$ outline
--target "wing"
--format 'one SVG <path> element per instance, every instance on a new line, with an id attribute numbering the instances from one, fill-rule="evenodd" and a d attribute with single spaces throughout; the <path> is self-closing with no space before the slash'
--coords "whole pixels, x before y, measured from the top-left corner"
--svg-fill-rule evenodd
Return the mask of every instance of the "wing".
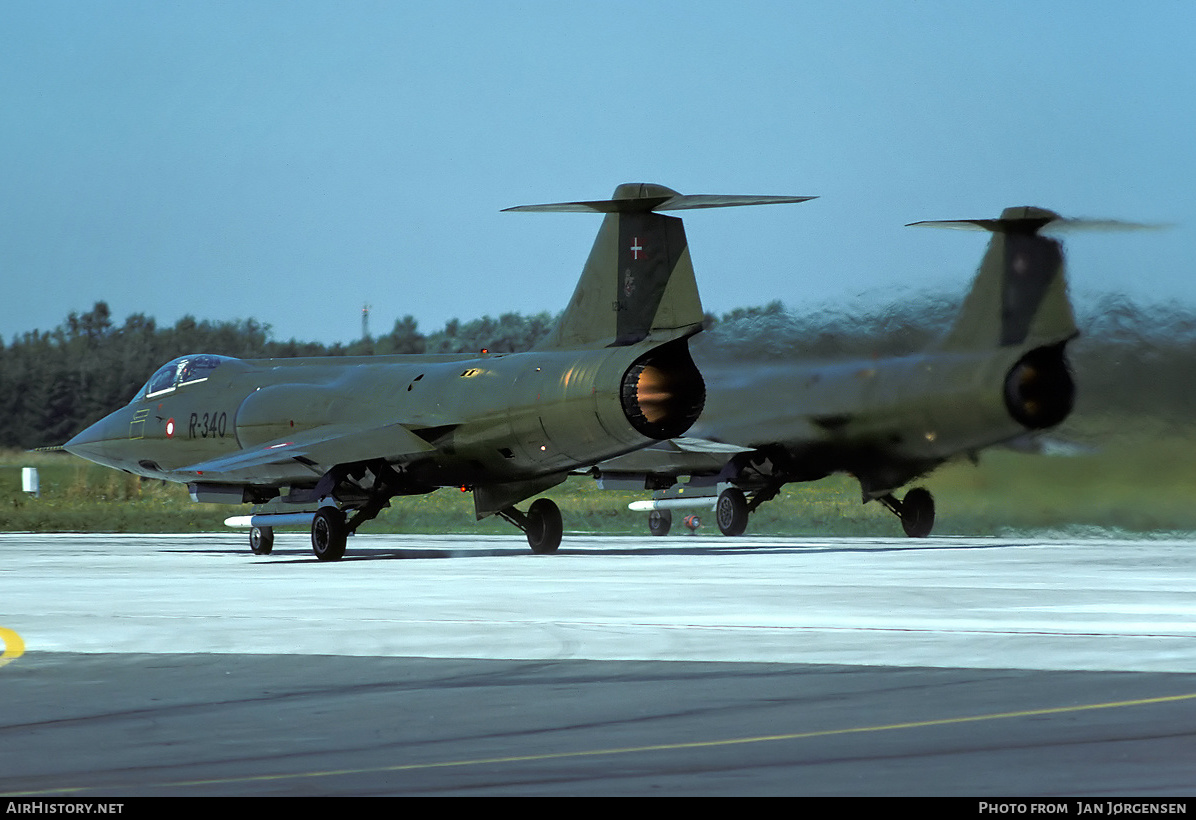
<path id="1" fill-rule="evenodd" d="M 661 442 L 600 463 L 596 467 L 599 473 L 605 476 L 613 476 L 621 474 L 639 475 L 654 474 L 716 474 L 734 454 L 750 451 L 754 448 L 696 438 L 684 437 Z"/>
<path id="2" fill-rule="evenodd" d="M 673 439 L 669 442 L 682 452 L 703 453 L 718 453 L 730 455 L 755 449 L 749 446 L 743 446 L 694 437 L 682 437 Z"/>
<path id="3" fill-rule="evenodd" d="M 196 474 L 206 480 L 247 481 L 254 482 L 284 481 L 294 477 L 307 478 L 321 475 L 334 465 L 381 458 L 391 461 L 400 461 L 437 451 L 434 447 L 399 422 L 365 429 L 346 425 L 328 425 L 251 447 L 235 453 L 181 468 L 178 472 Z"/>

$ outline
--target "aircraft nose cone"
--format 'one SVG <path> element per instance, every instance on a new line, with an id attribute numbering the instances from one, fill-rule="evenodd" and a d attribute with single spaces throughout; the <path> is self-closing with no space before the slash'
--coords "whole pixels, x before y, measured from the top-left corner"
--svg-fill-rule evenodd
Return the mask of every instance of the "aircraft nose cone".
<path id="1" fill-rule="evenodd" d="M 65 450 L 75 455 L 86 457 L 92 450 L 95 444 L 103 440 L 99 430 L 99 423 L 90 426 L 72 438 L 63 445 Z"/>
<path id="2" fill-rule="evenodd" d="M 63 445 L 65 450 L 77 456 L 100 463 L 108 463 L 111 459 L 106 457 L 107 444 L 111 443 L 116 437 L 113 430 L 114 425 L 112 416 L 108 416 L 86 428 Z"/>

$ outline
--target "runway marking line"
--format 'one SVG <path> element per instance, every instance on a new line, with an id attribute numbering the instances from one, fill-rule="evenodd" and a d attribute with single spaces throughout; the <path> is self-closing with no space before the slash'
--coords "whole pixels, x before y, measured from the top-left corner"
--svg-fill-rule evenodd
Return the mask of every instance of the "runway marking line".
<path id="1" fill-rule="evenodd" d="M 24 654 L 25 647 L 24 643 L 20 636 L 14 631 L 0 626 L 0 641 L 3 645 L 4 649 L 3 653 L 0 653 L 0 667 L 4 666 Z"/>
<path id="2" fill-rule="evenodd" d="M 359 768 L 177 781 L 158 783 L 139 783 L 137 788 L 164 788 L 275 781 L 392 772 L 397 772 L 578 758 L 717 747 L 930 727 L 1128 707 L 1151 705 L 1196 699 L 1196 693 L 1130 700 L 916 721 L 863 727 L 844 728 L 716 740 L 534 754 Z M 109 785 L 94 785 L 21 792 L 26 796 L 76 792 L 92 789 L 112 789 L 121 787 Z"/>

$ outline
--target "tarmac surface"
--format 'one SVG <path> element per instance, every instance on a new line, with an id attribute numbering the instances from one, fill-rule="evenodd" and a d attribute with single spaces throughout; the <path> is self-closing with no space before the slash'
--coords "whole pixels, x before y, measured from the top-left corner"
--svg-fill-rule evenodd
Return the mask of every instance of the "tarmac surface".
<path id="1" fill-rule="evenodd" d="M 1185 538 L 931 539 L 600 537 L 567 533 L 558 555 L 533 556 L 522 537 L 358 535 L 341 563 L 316 562 L 303 533 L 279 533 L 272 556 L 252 556 L 243 533 L 188 535 L 6 534 L 0 541 L 0 793 L 49 800 L 147 795 L 940 795 L 1066 799 L 1187 797 L 1196 794 L 1196 542 Z"/>

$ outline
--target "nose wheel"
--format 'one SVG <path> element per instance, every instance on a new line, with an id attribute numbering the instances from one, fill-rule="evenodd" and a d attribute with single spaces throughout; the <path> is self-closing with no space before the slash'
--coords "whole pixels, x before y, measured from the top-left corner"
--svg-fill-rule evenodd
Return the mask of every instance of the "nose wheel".
<path id="1" fill-rule="evenodd" d="M 272 527 L 253 527 L 250 531 L 249 539 L 252 553 L 258 555 L 267 555 L 271 553 L 274 541 L 274 531 Z"/>
<path id="2" fill-rule="evenodd" d="M 651 535 L 656 536 L 664 536 L 668 534 L 671 528 L 672 522 L 672 514 L 670 510 L 654 510 L 649 513 L 648 522 Z"/>

